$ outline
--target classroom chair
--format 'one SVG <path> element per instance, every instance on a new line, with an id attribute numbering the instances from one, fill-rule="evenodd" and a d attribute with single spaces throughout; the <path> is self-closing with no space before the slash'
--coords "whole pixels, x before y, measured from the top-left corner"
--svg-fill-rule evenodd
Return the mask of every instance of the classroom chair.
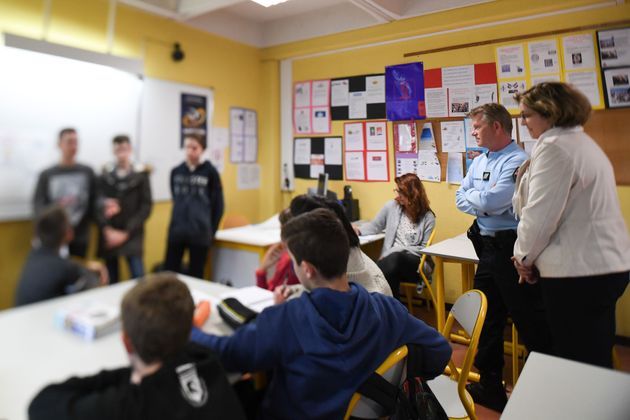
<path id="1" fill-rule="evenodd" d="M 479 290 L 473 289 L 460 296 L 452 307 L 442 333 L 450 341 L 454 321 L 458 322 L 468 335 L 470 340 L 461 368 L 457 368 L 452 358 L 449 362 L 444 374 L 428 382 L 431 389 L 446 412 L 450 419 L 465 419 L 476 420 L 476 415 L 474 409 L 474 401 L 465 389 L 478 345 L 479 339 L 486 315 L 487 303 L 485 295 Z"/>
<path id="2" fill-rule="evenodd" d="M 409 312 L 413 314 L 413 301 L 422 298 L 424 293 L 426 301 L 428 302 L 432 302 L 435 307 L 435 297 L 430 283 L 425 274 L 423 269 L 427 256 L 423 254 L 420 261 L 418 271 L 420 279 L 419 280 L 423 282 L 424 288 L 422 293 L 418 293 L 417 288 L 418 288 L 418 279 L 413 282 L 401 282 L 400 285 L 401 296 L 405 297 L 405 302 L 408 308 Z M 430 246 L 432 244 L 436 234 L 436 229 L 435 226 L 427 242 L 426 247 Z M 426 299 L 426 294 L 428 294 L 430 298 Z"/>
<path id="3" fill-rule="evenodd" d="M 406 360 L 408 353 L 408 347 L 404 345 L 393 351 L 381 365 L 374 371 L 380 375 L 392 384 L 401 385 L 405 378 L 405 370 Z M 351 399 L 343 420 L 348 420 L 352 415 L 362 419 L 377 419 L 383 416 L 383 407 L 379 404 L 363 396 L 355 391 Z"/>

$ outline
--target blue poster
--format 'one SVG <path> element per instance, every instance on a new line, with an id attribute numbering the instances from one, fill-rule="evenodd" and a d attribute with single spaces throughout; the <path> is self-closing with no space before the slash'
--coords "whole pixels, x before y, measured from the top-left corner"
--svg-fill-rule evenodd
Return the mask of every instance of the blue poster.
<path id="1" fill-rule="evenodd" d="M 415 63 L 403 64 L 386 67 L 386 111 L 387 119 L 391 121 L 426 119 L 426 112 L 424 92 L 423 62 L 417 62 Z"/>

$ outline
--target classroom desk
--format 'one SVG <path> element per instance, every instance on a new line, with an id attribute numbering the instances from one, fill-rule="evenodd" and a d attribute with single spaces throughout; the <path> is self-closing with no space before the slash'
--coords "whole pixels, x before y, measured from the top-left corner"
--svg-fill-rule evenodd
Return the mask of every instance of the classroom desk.
<path id="1" fill-rule="evenodd" d="M 630 374 L 534 352 L 529 355 L 519 379 L 510 397 L 501 417 L 502 420 L 556 420 L 560 419 L 583 420 L 626 420 L 630 418 Z"/>
<path id="2" fill-rule="evenodd" d="M 475 264 L 478 263 L 478 258 L 470 241 L 464 233 L 454 237 L 434 244 L 419 251 L 433 258 L 435 265 L 433 276 L 436 302 L 436 317 L 437 329 L 441 331 L 445 323 L 444 268 L 444 263 L 457 263 L 461 265 L 462 280 L 462 290 L 468 290 L 472 288 L 473 281 L 475 270 Z"/>
<path id="3" fill-rule="evenodd" d="M 215 235 L 211 259 L 210 278 L 221 284 L 228 284 L 235 287 L 243 287 L 255 285 L 255 272 L 270 245 L 280 242 L 280 227 L 276 215 L 265 222 L 258 224 L 220 230 Z M 372 247 L 372 252 L 365 252 L 373 258 L 375 253 L 380 254 L 379 242 L 384 238 L 384 234 L 360 236 L 360 242 L 362 246 Z"/>
<path id="4" fill-rule="evenodd" d="M 58 310 L 80 302 L 96 300 L 103 303 L 119 305 L 125 292 L 133 286 L 136 282 L 128 281 L 117 284 L 18 308 L 0 311 L 0 334 L 2 344 L 0 348 L 0 420 L 19 420 L 26 419 L 28 405 L 36 393 L 47 384 L 64 380 L 74 375 L 86 376 L 95 374 L 104 369 L 111 369 L 127 366 L 129 362 L 120 337 L 120 332 L 114 332 L 92 341 L 85 341 L 81 338 L 54 326 L 54 315 Z M 180 279 L 187 283 L 193 292 L 200 292 L 217 301 L 221 295 L 235 290 L 222 285 L 179 275 Z M 214 304 L 211 316 L 203 327 L 204 331 L 222 335 L 231 334 L 232 330 L 222 321 Z M 272 302 L 272 292 L 263 291 L 268 294 Z"/>

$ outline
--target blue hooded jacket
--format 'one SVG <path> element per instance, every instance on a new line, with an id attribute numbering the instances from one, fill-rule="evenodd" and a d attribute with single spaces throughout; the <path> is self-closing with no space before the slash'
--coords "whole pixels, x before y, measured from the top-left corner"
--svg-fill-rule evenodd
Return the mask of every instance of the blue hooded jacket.
<path id="1" fill-rule="evenodd" d="M 193 329 L 192 340 L 217 351 L 227 371 L 256 371 L 273 369 L 273 377 L 263 402 L 261 417 L 271 419 L 341 419 L 353 394 L 364 381 L 387 357 L 394 349 L 411 342 L 423 347 L 423 377 L 428 380 L 441 374 L 451 355 L 451 349 L 448 343 L 436 330 L 409 314 L 406 308 L 395 299 L 376 293 L 370 294 L 361 286 L 352 283 L 350 292 L 341 292 L 326 288 L 318 288 L 286 303 L 268 308 L 257 317 L 256 321 L 238 329 L 233 336 L 220 337 L 206 334 L 197 329 Z"/>

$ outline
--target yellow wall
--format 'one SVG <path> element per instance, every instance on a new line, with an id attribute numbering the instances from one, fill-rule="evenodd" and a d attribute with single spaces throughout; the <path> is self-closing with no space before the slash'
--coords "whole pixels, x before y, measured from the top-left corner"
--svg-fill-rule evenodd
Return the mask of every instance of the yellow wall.
<path id="1" fill-rule="evenodd" d="M 242 106 L 260 111 L 259 120 L 278 121 L 278 99 L 269 93 L 274 85 L 260 83 L 262 76 L 273 80 L 274 71 L 277 80 L 277 71 L 273 64 L 261 62 L 260 50 L 186 27 L 174 21 L 152 15 L 118 4 L 112 54 L 144 59 L 146 76 L 214 88 L 215 99 L 214 126 L 229 127 L 229 106 Z M 108 0 L 54 0 L 49 28 L 45 40 L 99 52 L 107 52 L 107 20 L 109 5 Z M 0 309 L 12 306 L 15 287 L 23 263 L 28 252 L 32 228 L 30 222 L 0 223 Z M 41 39 L 44 34 L 44 0 L 1 0 L 0 5 L 0 31 Z M 222 178 L 226 200 L 226 213 L 236 213 L 244 215 L 254 222 L 262 219 L 260 208 L 266 208 L 265 215 L 271 212 L 270 205 L 259 205 L 266 197 L 259 190 L 238 191 L 236 187 L 236 167 L 228 162 Z M 148 269 L 164 257 L 167 224 L 170 218 L 170 203 L 157 203 L 147 225 L 145 260 Z M 278 124 L 265 125 L 261 123 L 261 158 L 273 163 L 279 150 L 277 143 Z M 263 188 L 268 190 L 279 183 L 272 171 L 277 165 L 263 167 Z M 175 63 L 169 58 L 173 42 L 179 42 L 187 55 L 183 62 Z M 52 142 L 56 133 L 51 133 Z"/>
<path id="2" fill-rule="evenodd" d="M 263 57 L 270 59 L 293 58 L 293 81 L 329 78 L 382 72 L 387 65 L 423 60 L 425 68 L 481 63 L 494 61 L 494 46 L 486 45 L 424 55 L 420 57 L 404 58 L 405 53 L 512 36 L 535 33 L 556 29 L 616 21 L 630 18 L 630 5 L 626 5 L 578 12 L 569 15 L 551 16 L 515 24 L 511 23 L 445 34 L 431 35 L 436 32 L 544 13 L 570 8 L 588 6 L 599 2 L 593 1 L 534 1 L 526 2 L 508 0 L 489 3 L 481 5 L 388 24 L 376 27 L 284 45 L 263 50 Z M 454 206 L 456 185 L 425 183 L 432 207 L 437 216 L 437 241 L 465 232 L 473 218 L 458 211 Z M 360 199 L 361 215 L 364 219 L 373 217 L 387 199 L 393 198 L 393 183 L 370 183 L 331 181 L 329 187 L 340 195 L 345 184 L 351 184 L 355 197 Z M 630 337 L 630 289 L 618 304 L 618 333 Z M 461 292 L 459 267 L 446 265 L 446 297 L 451 303 Z M 429 35 L 420 39 L 403 41 L 377 46 L 321 55 L 335 49 L 345 49 L 372 43 L 376 43 L 424 34 Z M 626 223 L 630 228 L 630 187 L 618 187 Z M 296 180 L 295 193 L 303 193 L 308 186 L 314 186 L 314 181 Z M 336 135 L 343 135 L 343 122 L 333 121 L 332 132 Z M 393 180 L 394 156 L 390 151 L 390 176 Z M 391 150 L 392 128 L 388 123 Z"/>
<path id="3" fill-rule="evenodd" d="M 594 0 L 529 0 L 500 0 L 475 6 L 260 50 L 187 28 L 173 21 L 157 17 L 119 5 L 117 11 L 113 54 L 144 58 L 146 75 L 215 88 L 215 125 L 227 127 L 229 106 L 242 106 L 258 109 L 259 115 L 261 187 L 259 191 L 237 192 L 235 166 L 227 164 L 223 179 L 227 201 L 227 212 L 243 214 L 255 221 L 268 217 L 288 204 L 292 194 L 280 193 L 279 59 L 296 58 L 293 67 L 294 81 L 381 72 L 386 65 L 422 60 L 427 68 L 494 61 L 493 46 L 482 46 L 406 59 L 402 55 L 407 52 L 563 28 L 630 19 L 630 4 L 575 12 L 568 15 L 541 17 L 533 20 L 441 34 L 434 33 L 474 25 L 487 25 L 497 21 L 594 5 L 603 2 Z M 47 40 L 106 53 L 106 35 L 108 2 L 104 0 L 75 1 L 71 0 L 53 0 L 53 12 Z M 0 308 L 10 306 L 19 270 L 28 250 L 30 222 L 0 223 Z M 3 0 L 0 4 L 0 30 L 36 38 L 43 35 L 43 0 Z M 427 183 L 427 190 L 438 219 L 438 240 L 462 233 L 471 222 L 470 217 L 459 213 L 453 205 L 456 186 Z M 147 267 L 162 259 L 171 204 L 156 204 L 147 226 L 146 255 Z M 392 197 L 393 183 L 351 183 L 356 197 L 360 199 L 363 218 L 373 217 L 387 199 Z M 630 337 L 630 290 L 618 304 L 618 333 Z M 169 57 L 170 46 L 155 41 L 180 42 L 188 55 L 184 63 L 173 63 Z M 300 56 L 392 40 L 392 44 L 302 59 Z M 450 268 L 447 272 L 447 298 L 452 301 L 459 292 L 458 271 Z M 618 191 L 626 223 L 630 226 L 630 187 L 620 187 Z M 297 179 L 295 192 L 301 193 L 314 183 Z M 333 134 L 342 135 L 343 123 L 333 122 Z M 330 187 L 339 194 L 345 182 L 333 181 Z M 418 35 L 427 35 L 420 39 L 404 41 L 395 40 Z M 389 166 L 393 173 L 393 155 Z"/>

